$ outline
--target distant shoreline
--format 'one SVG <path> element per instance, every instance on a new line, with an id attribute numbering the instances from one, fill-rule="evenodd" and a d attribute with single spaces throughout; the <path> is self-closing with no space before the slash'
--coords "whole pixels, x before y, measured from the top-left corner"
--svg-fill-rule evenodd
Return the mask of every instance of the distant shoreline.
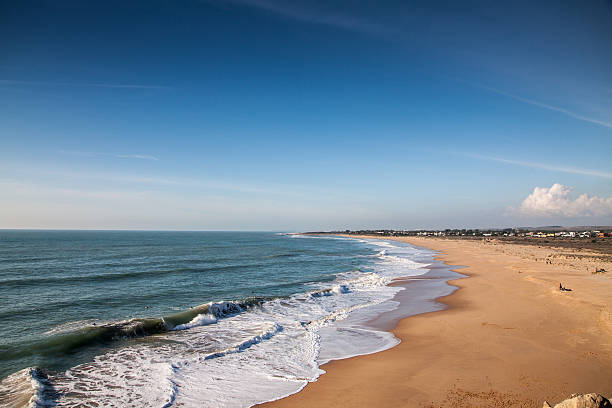
<path id="1" fill-rule="evenodd" d="M 302 235 L 338 235 L 355 238 L 366 236 L 375 239 L 417 238 L 415 239 L 426 238 L 448 240 L 483 241 L 483 240 L 494 241 L 506 244 L 531 245 L 539 246 L 581 249 L 588 249 L 612 255 L 612 238 L 582 238 L 560 237 L 552 237 L 548 238 L 542 237 L 515 236 L 511 237 L 501 236 L 484 236 L 480 235 L 474 236 L 445 236 L 425 237 L 413 236 L 391 235 L 377 235 L 343 234 L 331 232 L 307 232 Z"/>

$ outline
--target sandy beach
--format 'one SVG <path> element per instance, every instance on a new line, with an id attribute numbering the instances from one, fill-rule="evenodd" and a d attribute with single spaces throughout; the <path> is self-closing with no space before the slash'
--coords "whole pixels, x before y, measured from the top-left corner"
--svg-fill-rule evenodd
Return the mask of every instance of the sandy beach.
<path id="1" fill-rule="evenodd" d="M 409 317 L 400 321 L 392 331 L 402 341 L 399 345 L 384 352 L 331 362 L 321 367 L 328 372 L 298 394 L 265 405 L 272 407 L 390 406 L 421 407 L 541 407 L 544 400 L 555 404 L 573 394 L 595 392 L 612 397 L 612 264 L 609 252 L 603 254 L 588 250 L 501 243 L 491 240 L 458 240 L 412 237 L 389 238 L 440 251 L 439 259 L 451 265 L 463 265 L 459 272 L 469 277 L 449 282 L 460 288 L 451 295 L 437 300 L 448 306 L 446 310 Z M 595 268 L 604 268 L 608 273 L 592 274 Z M 559 283 L 573 291 L 559 291 Z"/>

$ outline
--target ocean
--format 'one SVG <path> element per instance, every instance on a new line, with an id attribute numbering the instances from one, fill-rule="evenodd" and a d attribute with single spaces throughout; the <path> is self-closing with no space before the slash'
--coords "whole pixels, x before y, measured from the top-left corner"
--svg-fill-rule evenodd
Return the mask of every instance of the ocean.
<path id="1" fill-rule="evenodd" d="M 432 260 L 435 252 L 393 241 L 251 232 L 45 231 L 4 231 L 0 232 L 0 406 L 123 407 L 128 406 L 151 407 L 245 407 L 293 394 L 325 372 L 319 367 L 327 361 L 384 350 L 399 343 L 393 335 L 371 323 L 376 317 L 399 308 L 394 295 L 410 286 L 387 286 L 394 278 L 426 275 L 437 261 Z M 454 290 L 442 280 L 423 292 L 415 285 L 413 314 L 442 308 L 433 300 Z"/>

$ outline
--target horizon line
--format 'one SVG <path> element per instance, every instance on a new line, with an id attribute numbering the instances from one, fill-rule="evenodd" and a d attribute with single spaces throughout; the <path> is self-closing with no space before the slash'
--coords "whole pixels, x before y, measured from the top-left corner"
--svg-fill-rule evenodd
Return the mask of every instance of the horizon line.
<path id="1" fill-rule="evenodd" d="M 338 233 L 345 232 L 347 229 L 341 230 L 321 230 L 317 231 L 313 230 L 305 231 L 269 230 L 251 229 L 230 229 L 226 230 L 214 229 L 136 229 L 126 228 L 122 229 L 112 228 L 31 228 L 27 227 L 21 228 L 4 228 L 0 227 L 0 231 L 57 231 L 68 232 L 73 231 L 86 232 L 258 232 L 281 233 L 292 233 L 296 234 L 307 233 Z M 516 226 L 485 227 L 443 228 L 419 228 L 407 229 L 379 228 L 349 229 L 347 230 L 352 232 L 363 231 L 433 231 L 456 230 L 492 230 L 515 229 L 532 228 L 530 229 L 559 228 L 585 228 L 589 227 L 608 228 L 612 228 L 612 225 L 595 225 L 570 225 Z"/>

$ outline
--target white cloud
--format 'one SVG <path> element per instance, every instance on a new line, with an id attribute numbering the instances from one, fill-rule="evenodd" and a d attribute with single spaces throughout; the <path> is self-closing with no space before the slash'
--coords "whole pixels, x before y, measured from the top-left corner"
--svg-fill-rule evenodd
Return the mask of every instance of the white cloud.
<path id="1" fill-rule="evenodd" d="M 574 199 L 570 198 L 571 188 L 555 183 L 550 188 L 542 187 L 535 187 L 534 191 L 523 201 L 520 207 L 520 212 L 527 215 L 578 217 L 583 216 L 601 216 L 612 215 L 612 197 L 603 198 L 605 197 L 590 196 L 583 194 Z"/>

